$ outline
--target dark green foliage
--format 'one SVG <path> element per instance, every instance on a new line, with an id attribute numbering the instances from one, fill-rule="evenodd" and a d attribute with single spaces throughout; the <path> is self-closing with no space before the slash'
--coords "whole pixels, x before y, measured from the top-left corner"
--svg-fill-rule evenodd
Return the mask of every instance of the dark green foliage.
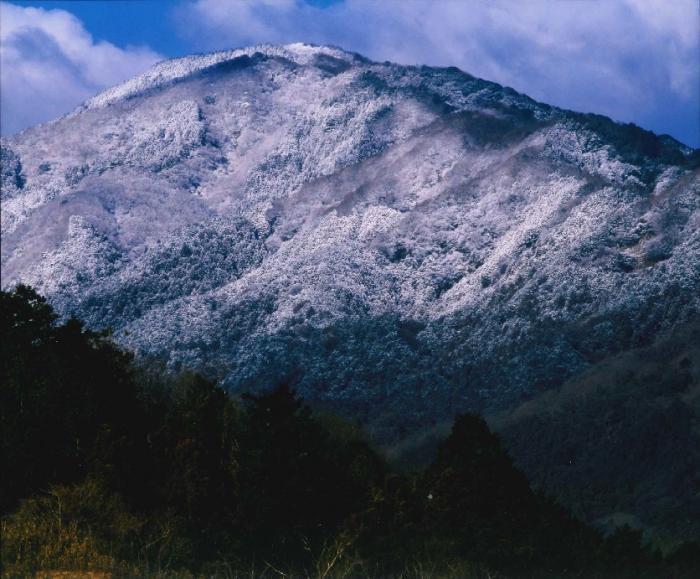
<path id="1" fill-rule="evenodd" d="M 262 556 L 273 552 L 281 563 L 290 562 L 310 544 L 318 544 L 339 531 L 343 523 L 369 505 L 371 485 L 380 480 L 383 465 L 367 445 L 358 440 L 342 441 L 333 439 L 287 385 L 283 384 L 271 392 L 258 396 L 246 396 L 246 428 L 241 438 L 241 514 L 246 526 L 247 549 Z"/>
<path id="2" fill-rule="evenodd" d="M 660 136 L 639 127 L 633 123 L 617 123 L 604 116 L 595 114 L 573 113 L 567 113 L 584 128 L 591 130 L 597 133 L 604 142 L 611 143 L 624 160 L 641 166 L 650 161 L 666 164 L 685 165 L 693 169 L 697 164 L 697 150 L 687 156 L 679 149 L 682 145 L 673 139 L 666 136 Z"/>
<path id="3" fill-rule="evenodd" d="M 490 431 L 484 420 L 475 415 L 468 414 L 457 417 L 451 434 L 438 449 L 437 457 L 427 470 L 424 479 L 425 490 L 429 501 L 427 515 L 429 526 L 449 532 L 459 531 L 465 548 L 483 550 L 497 549 L 498 542 L 513 531 L 527 528 L 534 520 L 538 505 L 523 474 L 515 469 L 499 441 Z"/>
<path id="4" fill-rule="evenodd" d="M 296 576 L 387 576 L 668 577 L 689 577 L 698 566 L 697 545 L 687 544 L 665 559 L 643 547 L 640 532 L 622 529 L 608 539 L 572 518 L 563 508 L 534 492 L 481 417 L 461 414 L 426 471 L 408 476 L 394 473 L 363 439 L 358 428 L 331 415 L 313 413 L 286 384 L 236 402 L 212 382 L 189 372 L 173 377 L 156 368 L 134 367 L 130 356 L 114 346 L 106 335 L 85 330 L 77 319 L 58 324 L 52 309 L 31 289 L 20 285 L 14 292 L 2 292 L 2 455 L 3 563 L 9 575 L 29 575 L 49 569 L 110 571 L 124 576 L 178 571 L 210 575 L 277 570 Z"/>
<path id="5" fill-rule="evenodd" d="M 600 549 L 603 541 L 593 530 L 574 520 L 562 509 L 545 498 L 533 493 L 525 476 L 516 469 L 497 436 L 492 433 L 483 419 L 473 413 L 457 416 L 450 436 L 439 446 L 435 459 L 422 477 L 422 491 L 425 507 L 425 526 L 432 537 L 440 537 L 442 544 L 451 545 L 457 554 L 472 560 L 483 560 L 492 567 L 514 574 L 524 568 L 540 574 L 564 575 L 572 569 L 586 569 L 592 572 L 595 568 L 593 553 Z"/>
<path id="6" fill-rule="evenodd" d="M 54 325 L 55 317 L 49 305 L 30 288 L 19 286 L 14 293 L 1 292 L 0 301 L 2 332 L 2 463 L 3 481 L 2 510 L 13 506 L 18 498 L 46 488 L 49 483 L 70 482 L 80 479 L 92 469 L 111 471 L 121 487 L 137 483 L 130 467 L 139 455 L 141 416 L 135 401 L 135 386 L 130 377 L 130 355 L 119 350 L 102 334 L 86 331 L 78 320 L 72 318 L 61 326 Z"/>
<path id="7" fill-rule="evenodd" d="M 263 248 L 255 230 L 250 223 L 242 220 L 231 223 L 222 223 L 213 219 L 205 225 L 191 225 L 178 236 L 145 256 L 147 261 L 142 280 L 137 284 L 129 276 L 97 294 L 89 293 L 82 298 L 81 309 L 94 322 L 107 318 L 115 311 L 123 321 L 138 317 L 144 311 L 167 300 L 215 288 L 231 281 L 261 260 Z"/>
<path id="8" fill-rule="evenodd" d="M 158 426 L 149 436 L 155 467 L 154 477 L 164 506 L 181 511 L 194 528 L 222 527 L 235 514 L 237 506 L 236 487 L 240 422 L 237 410 L 222 390 L 200 376 L 186 373 L 173 382 L 169 390 L 164 409 L 156 408 L 151 421 L 154 426 Z"/>
<path id="9" fill-rule="evenodd" d="M 606 358 L 555 390 L 533 399 L 493 421 L 530 480 L 573 510 L 581 518 L 612 526 L 626 520 L 644 529 L 651 535 L 664 536 L 671 542 L 700 537 L 700 407 L 696 400 L 700 381 L 700 323 L 694 321 L 657 340 L 651 345 Z"/>
<path id="10" fill-rule="evenodd" d="M 3 194 L 9 195 L 11 188 L 18 190 L 23 188 L 26 182 L 26 177 L 23 172 L 23 169 L 20 158 L 15 152 L 4 144 L 0 149 L 0 179 L 3 184 Z"/>

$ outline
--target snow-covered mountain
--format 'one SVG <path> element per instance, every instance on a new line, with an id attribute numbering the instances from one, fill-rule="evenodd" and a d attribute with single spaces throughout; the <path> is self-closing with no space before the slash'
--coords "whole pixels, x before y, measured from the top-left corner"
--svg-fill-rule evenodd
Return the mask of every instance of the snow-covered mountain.
<path id="1" fill-rule="evenodd" d="M 260 46 L 162 62 L 143 75 L 100 94 L 68 116 L 2 140 L 2 286 L 23 282 L 35 286 L 64 314 L 76 313 L 95 327 L 112 326 L 116 340 L 141 353 L 164 358 L 173 369 L 183 365 L 215 374 L 232 390 L 255 388 L 282 376 L 293 376 L 305 396 L 338 404 L 391 429 L 399 419 L 410 426 L 468 407 L 483 410 L 504 408 L 569 378 L 607 354 L 642 345 L 697 316 L 700 309 L 700 190 L 698 153 L 671 139 L 601 117 L 560 110 L 453 68 L 410 67 L 372 61 L 334 48 L 299 45 Z"/>

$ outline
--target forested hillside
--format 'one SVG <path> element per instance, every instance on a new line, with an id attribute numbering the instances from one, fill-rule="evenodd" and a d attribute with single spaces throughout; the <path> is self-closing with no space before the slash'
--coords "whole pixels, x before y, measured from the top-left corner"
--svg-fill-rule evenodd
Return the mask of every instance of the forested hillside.
<path id="1" fill-rule="evenodd" d="M 24 576 L 47 570 L 112 572 L 117 576 L 136 576 L 459 577 L 693 577 L 700 571 L 697 544 L 685 544 L 663 554 L 641 543 L 641 534 L 625 528 L 606 538 L 543 495 L 534 492 L 482 418 L 472 414 L 459 415 L 428 466 L 412 474 L 399 474 L 369 443 L 358 426 L 304 404 L 287 384 L 269 384 L 258 394 L 232 398 L 212 382 L 192 373 L 171 374 L 154 364 L 134 363 L 132 356 L 114 345 L 107 334 L 89 331 L 75 318 L 61 324 L 46 301 L 26 286 L 0 294 L 2 333 L 2 563 L 5 576 Z"/>

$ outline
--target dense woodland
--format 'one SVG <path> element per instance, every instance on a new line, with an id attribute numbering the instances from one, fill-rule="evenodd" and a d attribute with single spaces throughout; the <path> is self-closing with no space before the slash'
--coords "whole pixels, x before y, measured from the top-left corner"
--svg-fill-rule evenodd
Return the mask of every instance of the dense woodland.
<path id="1" fill-rule="evenodd" d="M 233 398 L 205 378 L 188 372 L 176 376 L 140 361 L 115 346 L 108 334 L 89 331 L 76 318 L 60 322 L 47 302 L 26 286 L 1 294 L 2 342 L 1 424 L 2 428 L 2 563 L 4 576 L 25 576 L 45 570 L 88 570 L 112 572 L 115 576 L 476 577 L 700 577 L 699 545 L 687 543 L 664 555 L 643 544 L 641 533 L 625 528 L 608 537 L 574 519 L 566 510 L 533 490 L 484 421 L 478 415 L 460 414 L 427 468 L 401 475 L 371 446 L 358 426 L 324 412 L 310 409 L 287 384 L 272 384 L 256 393 Z"/>

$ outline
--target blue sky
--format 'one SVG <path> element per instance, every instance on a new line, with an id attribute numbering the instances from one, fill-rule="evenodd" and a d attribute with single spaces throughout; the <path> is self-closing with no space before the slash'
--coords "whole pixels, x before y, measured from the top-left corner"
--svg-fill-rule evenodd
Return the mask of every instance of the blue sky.
<path id="1" fill-rule="evenodd" d="M 16 1 L 11 3 L 19 6 L 68 11 L 77 17 L 96 40 L 103 40 L 122 47 L 129 46 L 144 45 L 167 57 L 183 56 L 193 51 L 193 46 L 176 33 L 176 23 L 173 9 L 176 3 L 171 0 L 75 0 L 59 1 Z"/>
<path id="2" fill-rule="evenodd" d="M 539 100 L 580 111 L 600 113 L 662 133 L 667 133 L 692 146 L 700 147 L 700 2 L 693 0 L 327 0 L 96 0 L 3 2 L 0 8 L 0 103 L 3 135 L 64 114 L 97 92 L 141 72 L 163 58 L 263 42 L 283 43 L 301 41 L 332 44 L 363 53 L 370 58 L 410 64 L 455 65 L 470 73 L 512 87 Z"/>

